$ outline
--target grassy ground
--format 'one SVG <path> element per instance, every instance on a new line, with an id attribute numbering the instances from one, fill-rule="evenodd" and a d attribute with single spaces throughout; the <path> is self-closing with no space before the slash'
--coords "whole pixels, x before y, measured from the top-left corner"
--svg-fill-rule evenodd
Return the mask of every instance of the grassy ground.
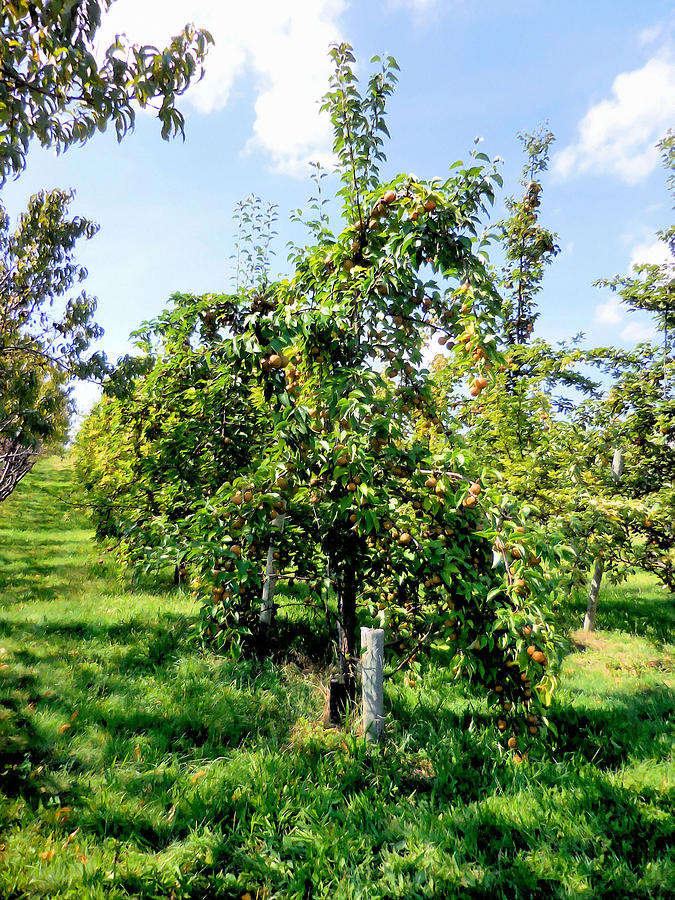
<path id="1" fill-rule="evenodd" d="M 309 674 L 292 664 L 234 662 L 200 651 L 189 638 L 194 609 L 187 597 L 167 586 L 152 593 L 130 592 L 92 546 L 86 524 L 71 504 L 71 474 L 66 462 L 45 460 L 0 509 L 0 897 L 10 898 L 333 898 L 664 898 L 673 896 L 672 832 L 672 646 L 666 643 L 672 623 L 672 599 L 646 578 L 601 594 L 597 634 L 567 659 L 563 688 L 551 714 L 561 734 L 547 756 L 517 765 L 505 755 L 480 699 L 432 671 L 419 686 L 390 685 L 387 701 L 391 721 L 384 744 L 370 752 L 352 731 L 326 731 L 319 725 L 323 706 L 322 673 Z"/>

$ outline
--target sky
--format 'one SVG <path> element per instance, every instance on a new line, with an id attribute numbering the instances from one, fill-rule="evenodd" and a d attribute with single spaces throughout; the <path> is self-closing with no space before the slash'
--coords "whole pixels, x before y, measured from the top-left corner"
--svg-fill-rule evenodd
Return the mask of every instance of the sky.
<path id="1" fill-rule="evenodd" d="M 173 292 L 226 292 L 233 288 L 234 207 L 250 193 L 279 206 L 273 273 L 286 273 L 286 242 L 303 238 L 288 216 L 311 196 L 309 161 L 331 162 L 331 125 L 318 110 L 330 71 L 329 43 L 346 39 L 354 48 L 360 77 L 367 80 L 372 55 L 394 55 L 400 67 L 398 90 L 389 102 L 387 160 L 380 172 L 385 181 L 402 171 L 424 178 L 445 177 L 452 161 L 468 158 L 478 136 L 484 153 L 503 159 L 504 194 L 497 199 L 492 221 L 502 217 L 504 197 L 519 193 L 523 156 L 517 134 L 545 123 L 555 136 L 549 169 L 544 175 L 540 223 L 557 233 L 561 252 L 547 270 L 539 300 L 541 316 L 535 334 L 555 343 L 584 331 L 586 345 L 631 345 L 654 334 L 649 317 L 625 311 L 615 295 L 592 286 L 595 280 L 627 272 L 635 262 L 662 262 L 665 251 L 654 233 L 672 223 L 672 204 L 655 144 L 675 122 L 675 8 L 665 0 L 508 0 L 245 0 L 117 0 L 104 20 L 98 42 L 99 53 L 121 32 L 134 42 L 162 45 L 188 21 L 209 29 L 214 39 L 203 78 L 178 103 L 186 118 L 186 140 L 161 141 L 158 122 L 147 113 L 138 114 L 135 132 L 118 144 L 111 130 L 59 156 L 33 144 L 25 173 L 4 187 L 0 199 L 15 217 L 33 192 L 43 188 L 73 188 L 77 193 L 71 211 L 100 223 L 98 236 L 78 246 L 77 258 L 89 271 L 85 289 L 98 298 L 97 319 L 106 332 L 98 348 L 114 359 L 130 350 L 128 333 L 160 312 Z M 94 386 L 80 385 L 75 392 L 81 410 L 96 396 Z"/>

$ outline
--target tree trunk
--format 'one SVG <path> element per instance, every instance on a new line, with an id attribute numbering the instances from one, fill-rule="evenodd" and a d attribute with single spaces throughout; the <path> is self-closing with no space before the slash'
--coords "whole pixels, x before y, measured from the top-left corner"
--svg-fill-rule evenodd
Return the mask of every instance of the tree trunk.
<path id="1" fill-rule="evenodd" d="M 354 569 L 350 566 L 340 569 L 337 577 L 338 597 L 338 635 L 339 677 L 330 680 L 329 708 L 330 720 L 332 724 L 340 724 L 347 710 L 354 706 L 356 691 L 355 664 L 356 644 L 356 599 L 357 589 Z"/>
<path id="2" fill-rule="evenodd" d="M 598 601 L 601 584 L 604 571 L 604 561 L 600 556 L 595 561 L 593 575 L 589 594 L 587 610 L 584 621 L 583 630 L 586 634 L 593 631 L 595 627 L 595 620 Z M 615 482 L 618 482 L 623 472 L 624 464 L 623 449 L 615 449 L 613 456 L 611 470 L 612 476 Z"/>
<path id="3" fill-rule="evenodd" d="M 587 633 L 593 631 L 595 626 L 595 619 L 599 595 L 604 568 L 604 560 L 599 557 L 595 561 L 594 570 L 589 594 L 587 610 L 584 621 L 583 631 Z"/>
<path id="4" fill-rule="evenodd" d="M 354 677 L 354 663 L 356 647 L 356 581 L 351 567 L 341 574 L 338 583 L 338 645 L 340 660 L 340 675 L 344 677 Z"/>
<path id="5" fill-rule="evenodd" d="M 22 478 L 30 472 L 39 455 L 40 449 L 26 447 L 13 440 L 0 438 L 0 502 L 4 501 L 14 490 Z"/>
<path id="6" fill-rule="evenodd" d="M 258 619 L 265 629 L 270 629 L 274 615 L 274 596 L 276 584 L 278 576 L 278 568 L 274 557 L 275 547 L 274 537 L 270 536 L 266 565 L 264 586 L 263 584 L 261 611 Z M 272 523 L 272 527 L 277 529 L 281 535 L 283 531 L 285 522 L 285 515 L 278 515 Z"/>

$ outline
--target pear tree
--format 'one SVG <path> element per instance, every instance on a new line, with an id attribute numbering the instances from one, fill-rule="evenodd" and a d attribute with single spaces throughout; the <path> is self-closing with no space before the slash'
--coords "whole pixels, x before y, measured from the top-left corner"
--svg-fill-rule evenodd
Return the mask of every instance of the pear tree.
<path id="1" fill-rule="evenodd" d="M 516 755 L 545 726 L 543 707 L 550 699 L 564 645 L 549 612 L 554 587 L 541 565 L 553 549 L 526 525 L 526 509 L 491 486 L 429 376 L 425 353 L 430 339 L 442 337 L 451 355 L 453 375 L 473 400 L 491 389 L 502 358 L 497 347 L 503 311 L 487 261 L 484 221 L 501 178 L 487 156 L 474 149 L 469 166 L 454 162 L 446 179 L 423 180 L 407 173 L 381 180 L 386 101 L 396 85 L 396 61 L 375 59 L 378 66 L 361 94 L 350 46 L 333 46 L 334 75 L 323 104 L 333 123 L 342 215 L 341 229 L 333 232 L 319 194 L 309 224 L 311 242 L 293 251 L 289 276 L 230 297 L 238 327 L 223 321 L 215 351 L 196 328 L 183 342 L 184 356 L 212 371 L 206 381 L 215 389 L 244 397 L 248 418 L 257 424 L 236 467 L 224 472 L 218 488 L 179 516 L 180 521 L 148 552 L 148 562 L 167 561 L 178 545 L 202 612 L 203 636 L 223 648 L 264 652 L 270 629 L 259 617 L 269 542 L 274 542 L 281 599 L 319 605 L 334 626 L 338 675 L 333 684 L 337 699 L 350 703 L 359 664 L 358 625 L 382 624 L 387 630 L 388 673 L 420 664 L 429 653 L 441 654 L 451 672 L 482 684 L 499 710 L 499 727 Z M 240 416 L 232 416 L 223 434 L 236 443 Z M 215 435 L 216 420 L 200 421 L 205 434 Z M 137 548 L 141 556 L 146 525 L 139 523 Z"/>

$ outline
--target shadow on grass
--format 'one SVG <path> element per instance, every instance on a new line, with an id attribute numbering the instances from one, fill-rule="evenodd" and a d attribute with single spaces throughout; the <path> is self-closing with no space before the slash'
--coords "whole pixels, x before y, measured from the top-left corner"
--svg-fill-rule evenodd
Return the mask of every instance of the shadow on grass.
<path id="1" fill-rule="evenodd" d="M 670 725 L 675 715 L 675 696 L 666 686 L 657 685 L 632 692 L 614 693 L 603 708 L 582 709 L 557 700 L 549 712 L 549 719 L 558 731 L 549 748 L 534 740 L 529 744 L 521 738 L 521 747 L 528 751 L 532 759 L 546 766 L 541 782 L 555 785 L 558 776 L 555 766 L 559 763 L 572 766 L 577 770 L 591 763 L 597 771 L 616 771 L 625 765 L 645 760 L 666 759 L 670 748 Z M 439 767 L 433 790 L 449 799 L 460 795 L 465 802 L 476 801 L 504 778 L 501 787 L 506 788 L 510 775 L 495 770 L 494 715 L 487 712 L 478 693 L 468 686 L 462 688 L 471 705 L 466 709 L 449 708 L 435 697 L 430 697 L 421 692 L 412 704 L 403 692 L 391 697 L 391 717 L 407 736 L 409 748 L 421 750 L 430 743 L 437 745 Z M 444 735 L 453 736 L 450 743 L 442 739 Z"/>
<path id="2" fill-rule="evenodd" d="M 0 684 L 0 780 L 3 794 L 8 797 L 20 796 L 34 807 L 60 792 L 64 785 L 48 771 L 53 763 L 50 741 L 43 736 L 35 725 L 33 712 L 39 696 L 39 681 L 33 672 L 8 673 L 4 672 Z"/>
<path id="3" fill-rule="evenodd" d="M 124 644 L 130 641 L 147 641 L 154 655 L 160 658 L 170 650 L 190 649 L 189 629 L 194 620 L 190 617 L 175 613 L 163 612 L 155 622 L 139 616 L 112 623 L 96 621 L 89 618 L 61 621 L 48 620 L 33 624 L 22 625 L 11 619 L 0 619 L 0 635 L 11 635 L 15 640 L 29 641 L 38 636 L 46 638 L 54 656 L 58 658 L 61 649 L 54 641 L 60 639 L 64 642 L 80 645 L 82 641 L 97 642 L 103 646 L 117 644 L 125 646 L 128 652 L 133 652 L 133 644 Z M 41 658 L 40 654 L 33 653 L 34 659 Z M 19 653 L 31 653 L 26 649 Z"/>
<path id="4" fill-rule="evenodd" d="M 42 459 L 0 509 L 0 601 L 5 607 L 28 602 L 46 602 L 77 599 L 97 585 L 102 593 L 109 589 L 114 576 L 113 563 L 100 557 L 93 544 L 90 527 L 73 485 L 73 474 L 66 464 L 56 458 Z"/>
<path id="5" fill-rule="evenodd" d="M 256 646 L 251 647 L 251 655 L 258 660 L 269 658 L 280 664 L 293 663 L 306 672 L 323 670 L 332 662 L 334 655 L 334 641 L 325 620 L 316 615 L 313 621 L 297 619 L 292 621 L 278 619 L 269 635 L 261 636 Z"/>
<path id="6" fill-rule="evenodd" d="M 41 565 L 35 562 L 25 572 L 15 571 L 12 577 L 0 577 L 0 593 L 2 597 L 3 606 L 7 607 L 28 602 L 53 602 L 65 599 L 76 599 L 82 589 L 77 586 L 86 582 L 87 589 L 91 589 L 91 582 L 96 576 L 92 571 L 90 566 L 75 566 L 68 564 L 59 564 Z M 0 567 L 7 569 L 3 565 L 2 554 L 0 554 Z"/>
<path id="7" fill-rule="evenodd" d="M 3 607 L 29 602 L 47 602 L 78 599 L 98 587 L 101 595 L 113 592 L 120 596 L 146 592 L 170 597 L 176 590 L 168 570 L 157 575 L 134 579 L 129 575 L 123 577 L 118 573 L 113 559 L 100 556 L 94 557 L 95 545 L 86 543 L 83 551 L 82 541 L 74 542 L 70 549 L 66 542 L 57 540 L 37 543 L 29 539 L 24 542 L 13 540 L 10 550 L 0 548 L 0 598 Z"/>
<path id="8" fill-rule="evenodd" d="M 561 792 L 561 806 L 557 809 L 533 796 L 528 798 L 526 810 L 497 808 L 491 804 L 478 805 L 469 816 L 463 811 L 454 816 L 451 829 L 462 842 L 462 853 L 469 859 L 500 859 L 500 865 L 475 884 L 467 886 L 460 896 L 469 898 L 495 896 L 518 898 L 548 898 L 559 895 L 561 877 L 578 867 L 589 883 L 586 893 L 593 897 L 626 898 L 668 897 L 669 889 L 667 884 L 637 885 L 649 863 L 667 858 L 673 845 L 670 824 L 664 817 L 655 816 L 650 797 L 613 784 L 598 775 L 578 774 L 573 789 Z M 605 860 L 602 865 L 589 865 L 590 860 Z M 445 839 L 450 844 L 452 834 Z"/>
<path id="9" fill-rule="evenodd" d="M 158 621 L 41 623 L 33 628 L 14 623 L 16 672 L 4 672 L 4 733 L 21 733 L 21 741 L 8 748 L 0 739 L 0 771 L 6 796 L 21 797 L 37 811 L 52 799 L 56 813 L 65 803 L 72 809 L 55 827 L 64 836 L 79 828 L 81 839 L 124 842 L 152 855 L 190 839 L 200 827 L 209 829 L 208 859 L 201 856 L 188 866 L 180 897 L 233 896 L 222 879 L 224 871 L 245 871 L 248 884 L 281 896 L 313 896 L 324 889 L 328 870 L 339 872 L 348 853 L 350 884 L 375 887 L 375 897 L 473 897 L 560 898 L 560 877 L 586 879 L 588 897 L 667 897 L 665 889 L 638 884 L 647 859 L 667 858 L 670 831 L 666 817 L 655 813 L 658 795 L 623 788 L 602 775 L 631 759 L 661 758 L 672 698 L 659 688 L 612 696 L 612 709 L 581 711 L 560 705 L 552 712 L 561 734 L 552 756 L 533 757 L 531 770 L 496 756 L 495 735 L 478 693 L 466 685 L 468 704 L 442 700 L 441 691 L 390 691 L 393 737 L 372 754 L 358 738 L 309 726 L 307 740 L 293 733 L 306 686 L 290 685 L 277 664 L 224 660 L 201 654 L 189 640 L 190 618 L 168 613 Z M 115 884 L 143 896 L 169 896 L 169 888 L 152 884 L 154 868 L 150 865 L 143 876 L 120 874 Z M 317 711 L 304 702 L 311 722 Z M 64 737 L 55 723 L 68 724 Z"/>
<path id="10" fill-rule="evenodd" d="M 0 618 L 0 633 L 9 651 L 0 659 L 0 777 L 10 817 L 0 823 L 24 832 L 24 856 L 14 849 L 19 868 L 30 858 L 30 844 L 54 839 L 68 855 L 71 832 L 104 860 L 92 871 L 74 857 L 59 897 L 88 895 L 186 898 L 259 896 L 407 898 L 561 898 L 566 897 L 667 898 L 666 862 L 672 830 L 663 792 L 642 783 L 635 790 L 621 786 L 615 773 L 625 764 L 664 760 L 672 698 L 659 686 L 603 696 L 601 708 L 583 708 L 583 697 L 551 710 L 560 734 L 552 750 L 533 747 L 529 762 L 517 767 L 501 745 L 479 692 L 467 684 L 459 691 L 430 682 L 420 691 L 390 686 L 388 711 L 392 719 L 387 739 L 373 751 L 348 731 L 324 732 L 318 724 L 322 700 L 307 679 L 278 664 L 291 660 L 305 671 L 326 665 L 327 627 L 322 620 L 279 621 L 273 636 L 273 660 L 219 658 L 202 651 L 190 640 L 192 617 L 169 610 L 131 616 L 121 621 L 102 620 L 92 601 L 60 619 L 57 605 L 35 623 Z M 608 597 L 605 610 L 619 623 L 630 605 L 656 623 L 649 639 L 665 631 L 666 617 L 660 602 L 638 590 L 628 600 Z M 44 529 L 62 527 L 63 512 L 46 511 L 43 497 L 33 510 Z M 56 567 L 40 574 L 66 586 L 69 573 Z M 26 875 L 24 897 L 47 896 L 39 879 L 32 888 Z M 85 550 L 77 563 L 78 578 L 92 577 Z M 55 472 L 52 490 L 68 488 L 66 473 Z M 0 590 L 12 588 L 12 574 L 0 568 Z M 8 554 L 7 567 L 26 564 Z M 54 535 L 41 532 L 45 548 Z"/>
<path id="11" fill-rule="evenodd" d="M 274 743 L 286 740 L 294 719 L 284 713 L 290 702 L 288 688 L 278 669 L 271 663 L 226 660 L 203 654 L 191 638 L 191 618 L 166 612 L 157 622 L 138 618 L 108 625 L 85 620 L 22 625 L 6 621 L 0 622 L 0 634 L 17 646 L 0 676 L 0 770 L 3 774 L 3 791 L 13 796 L 21 793 L 32 802 L 38 800 L 44 784 L 35 771 L 65 769 L 74 774 L 106 769 L 132 756 L 140 742 L 147 757 L 157 761 L 168 753 L 213 760 L 232 748 L 269 739 Z M 73 753 L 72 746 L 81 739 L 84 754 Z"/>
<path id="12" fill-rule="evenodd" d="M 558 753 L 577 754 L 584 760 L 591 762 L 600 770 L 618 768 L 630 758 L 639 760 L 663 756 L 667 751 L 666 740 L 675 710 L 675 696 L 664 684 L 631 692 L 613 693 L 607 705 L 600 709 L 580 709 L 572 705 L 555 702 L 550 714 L 558 730 L 556 749 Z"/>
<path id="13" fill-rule="evenodd" d="M 609 585 L 603 588 L 599 598 L 595 628 L 599 631 L 614 631 L 637 635 L 650 641 L 659 647 L 668 642 L 672 642 L 675 631 L 675 595 L 667 591 L 657 582 L 647 585 L 627 582 L 618 587 Z M 561 616 L 569 630 L 581 629 L 586 611 L 587 599 L 582 595 L 576 597 L 562 609 Z"/>
<path id="14" fill-rule="evenodd" d="M 664 864 L 673 843 L 668 817 L 656 815 L 649 789 L 636 792 L 611 783 L 598 773 L 575 773 L 561 789 L 550 771 L 551 793 L 527 771 L 515 774 L 509 766 L 499 781 L 473 773 L 481 789 L 472 801 L 457 786 L 450 796 L 437 788 L 445 773 L 434 775 L 430 792 L 411 789 L 407 773 L 412 758 L 398 748 L 369 755 L 361 746 L 323 752 L 304 745 L 300 754 L 267 755 L 245 770 L 223 768 L 207 789 L 185 789 L 172 822 L 152 823 L 141 815 L 134 824 L 152 849 L 188 836 L 196 821 L 207 821 L 211 828 L 210 860 L 193 875 L 187 896 L 230 896 L 214 890 L 223 871 L 243 865 L 250 883 L 279 896 L 313 897 L 327 881 L 347 870 L 353 896 L 424 898 L 467 897 L 539 898 L 568 897 L 575 880 L 581 895 L 618 898 L 669 897 L 665 882 L 641 883 L 647 863 Z M 89 828 L 124 834 L 130 823 L 119 811 L 86 819 Z M 469 758 L 460 763 L 467 769 Z"/>
<path id="15" fill-rule="evenodd" d="M 37 532 L 63 528 L 65 514 L 77 520 L 78 527 L 86 527 L 85 516 L 77 494 L 73 486 L 73 473 L 68 467 L 59 468 L 59 461 L 52 458 L 39 461 L 33 470 L 6 503 L 11 504 L 12 516 L 4 527 L 9 529 L 18 521 L 30 521 L 33 529 Z"/>

